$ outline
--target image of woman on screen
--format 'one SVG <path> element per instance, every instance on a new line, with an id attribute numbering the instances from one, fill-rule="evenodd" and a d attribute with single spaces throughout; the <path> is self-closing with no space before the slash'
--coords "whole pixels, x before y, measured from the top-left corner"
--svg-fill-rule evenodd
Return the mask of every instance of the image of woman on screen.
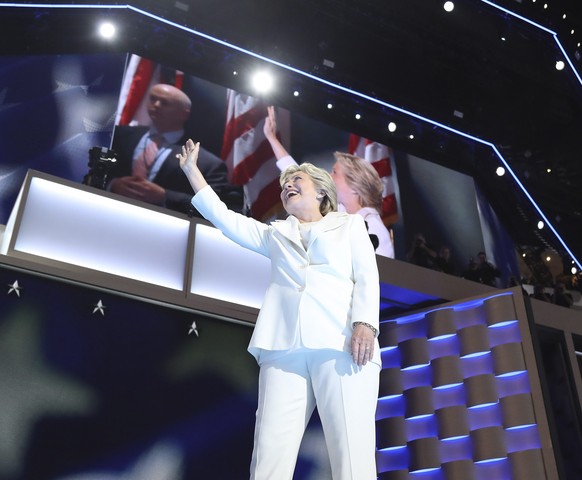
<path id="1" fill-rule="evenodd" d="M 353 214 L 359 214 L 364 218 L 369 233 L 375 244 L 376 254 L 391 258 L 395 256 L 393 240 L 391 234 L 382 221 L 382 199 L 383 185 L 378 173 L 370 163 L 360 157 L 346 153 L 335 152 L 334 156 L 336 161 L 332 168 L 331 175 L 336 187 L 340 209 Z M 271 146 L 277 160 L 277 165 L 281 171 L 290 166 L 297 164 L 284 147 L 277 136 L 277 127 L 274 106 L 268 106 L 268 114 L 264 126 L 264 133 Z"/>
<path id="2" fill-rule="evenodd" d="M 337 211 L 337 193 L 330 173 L 309 163 L 289 167 L 280 175 L 281 201 L 289 217 L 266 224 L 228 209 L 206 182 L 197 165 L 198 144 L 189 139 L 179 156 L 181 166 L 195 192 L 191 204 L 229 238 L 240 245 L 271 259 L 271 277 L 248 349 L 259 364 L 259 390 L 250 478 L 254 480 L 267 479 L 292 479 L 302 438 L 313 411 L 317 407 L 326 440 L 334 480 L 371 480 L 377 477 L 375 459 L 375 417 L 381 361 L 377 338 L 379 326 L 379 279 L 375 253 L 362 216 Z"/>

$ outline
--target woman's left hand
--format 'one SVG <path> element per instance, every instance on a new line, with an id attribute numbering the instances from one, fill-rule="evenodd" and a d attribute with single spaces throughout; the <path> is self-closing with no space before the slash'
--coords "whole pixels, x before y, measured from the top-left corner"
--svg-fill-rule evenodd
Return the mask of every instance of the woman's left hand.
<path id="1" fill-rule="evenodd" d="M 372 330 L 368 327 L 364 325 L 356 325 L 353 330 L 351 342 L 351 351 L 354 362 L 359 366 L 366 365 L 369 360 L 373 357 L 374 350 L 375 336 Z"/>

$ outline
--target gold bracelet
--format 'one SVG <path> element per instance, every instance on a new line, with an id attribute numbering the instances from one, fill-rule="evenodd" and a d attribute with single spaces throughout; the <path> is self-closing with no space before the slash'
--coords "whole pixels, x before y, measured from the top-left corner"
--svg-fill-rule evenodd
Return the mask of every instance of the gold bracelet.
<path id="1" fill-rule="evenodd" d="M 352 327 L 354 327 L 358 325 L 362 325 L 371 329 L 375 337 L 379 336 L 378 335 L 378 331 L 375 327 L 368 323 L 360 321 L 357 321 L 352 323 Z"/>

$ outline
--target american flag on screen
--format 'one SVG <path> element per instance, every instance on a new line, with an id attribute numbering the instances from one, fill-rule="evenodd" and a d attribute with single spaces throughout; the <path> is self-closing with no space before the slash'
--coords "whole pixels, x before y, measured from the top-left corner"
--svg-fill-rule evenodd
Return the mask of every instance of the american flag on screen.
<path id="1" fill-rule="evenodd" d="M 158 83 L 168 83 L 182 89 L 183 85 L 184 76 L 183 72 L 168 69 L 148 59 L 132 54 L 129 58 L 121 89 L 115 125 L 149 125 L 150 119 L 148 115 L 145 101 L 147 93 L 152 86 Z"/>
<path id="2" fill-rule="evenodd" d="M 276 217 L 280 210 L 280 191 L 279 178 L 280 172 L 276 164 L 275 156 L 263 132 L 264 121 L 267 115 L 267 105 L 255 98 L 229 89 L 227 93 L 227 106 L 226 123 L 221 157 L 227 163 L 230 183 L 243 186 L 245 199 L 245 209 L 254 218 L 262 220 L 268 220 Z M 289 116 L 287 111 L 278 108 L 277 117 L 277 123 L 280 136 L 286 136 L 289 130 Z"/>
<path id="3" fill-rule="evenodd" d="M 384 186 L 382 208 L 383 212 L 382 216 L 385 224 L 390 225 L 396 223 L 398 216 L 398 209 L 396 197 L 395 180 L 392 167 L 393 153 L 389 147 L 354 134 L 350 134 L 348 149 L 349 153 L 363 158 L 372 164 L 379 174 Z"/>

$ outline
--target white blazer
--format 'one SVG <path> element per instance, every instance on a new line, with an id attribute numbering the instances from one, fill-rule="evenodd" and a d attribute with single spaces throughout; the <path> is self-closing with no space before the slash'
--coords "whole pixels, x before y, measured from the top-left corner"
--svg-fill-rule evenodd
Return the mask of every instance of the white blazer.
<path id="1" fill-rule="evenodd" d="M 332 212 L 312 226 L 309 245 L 305 249 L 301 242 L 297 219 L 293 215 L 269 225 L 229 210 L 208 185 L 200 190 L 192 199 L 193 206 L 229 238 L 240 245 L 272 259 L 270 280 L 249 346 L 248 351 L 258 359 L 261 350 L 288 350 L 300 339 L 303 346 L 310 349 L 324 348 L 349 351 L 353 322 L 362 321 L 379 328 L 379 277 L 375 253 L 362 217 L 341 212 Z M 373 361 L 381 365 L 379 346 L 376 339 Z"/>

